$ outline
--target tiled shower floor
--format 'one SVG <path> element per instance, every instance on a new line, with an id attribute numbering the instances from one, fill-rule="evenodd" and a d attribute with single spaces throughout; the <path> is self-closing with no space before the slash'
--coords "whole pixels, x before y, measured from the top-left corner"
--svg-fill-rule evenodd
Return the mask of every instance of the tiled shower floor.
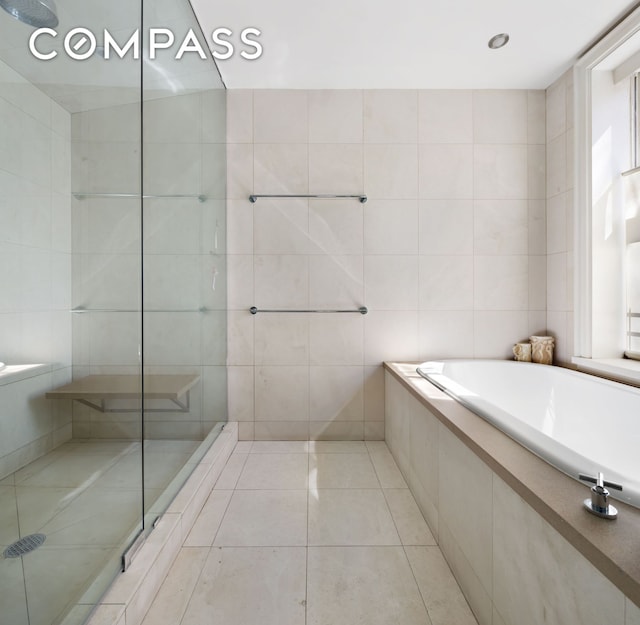
<path id="1" fill-rule="evenodd" d="M 477 624 L 385 443 L 343 442 L 239 442 L 148 612 L 142 625 L 199 625 L 207 623 L 254 625 L 473 625 Z"/>
<path id="2" fill-rule="evenodd" d="M 46 541 L 41 547 L 19 558 L 7 559 L 0 556 L 0 623 L 10 625 L 52 625 L 85 592 L 88 582 L 96 576 L 111 557 L 117 563 L 123 543 L 140 522 L 142 512 L 140 443 L 105 441 L 71 441 L 0 481 L 0 554 L 10 544 L 22 537 L 34 533 L 46 534 Z M 155 500 L 199 445 L 200 441 L 146 441 L 145 447 L 146 502 Z"/>

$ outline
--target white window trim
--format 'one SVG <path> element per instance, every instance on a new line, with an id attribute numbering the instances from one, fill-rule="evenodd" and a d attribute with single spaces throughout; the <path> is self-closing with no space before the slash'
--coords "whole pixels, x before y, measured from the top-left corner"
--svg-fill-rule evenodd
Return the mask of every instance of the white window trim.
<path id="1" fill-rule="evenodd" d="M 640 362 L 623 359 L 593 359 L 592 354 L 592 334 L 593 328 L 592 305 L 592 150 L 592 108 L 591 71 L 602 61 L 640 31 L 640 8 L 638 8 L 582 56 L 574 66 L 574 116 L 575 122 L 574 145 L 575 160 L 574 183 L 574 216 L 574 356 L 571 361 L 579 368 L 618 378 L 625 381 L 640 382 Z"/>

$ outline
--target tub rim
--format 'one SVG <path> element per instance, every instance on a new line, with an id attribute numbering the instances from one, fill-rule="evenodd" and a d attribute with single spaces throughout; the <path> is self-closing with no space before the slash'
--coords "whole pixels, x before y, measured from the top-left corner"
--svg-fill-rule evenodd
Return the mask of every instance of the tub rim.
<path id="1" fill-rule="evenodd" d="M 383 362 L 384 370 L 390 374 L 476 455 L 626 596 L 640 608 L 640 510 L 621 502 L 616 502 L 620 515 L 614 522 L 598 518 L 585 510 L 581 502 L 589 495 L 589 486 L 583 486 L 548 463 L 490 423 L 461 404 L 417 373 L 416 368 L 421 362 Z M 582 375 L 597 378 L 581 371 Z"/>

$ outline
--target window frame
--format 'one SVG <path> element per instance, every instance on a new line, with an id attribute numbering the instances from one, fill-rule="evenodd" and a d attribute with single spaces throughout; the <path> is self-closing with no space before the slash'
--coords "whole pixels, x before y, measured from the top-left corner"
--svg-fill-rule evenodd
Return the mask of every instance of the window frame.
<path id="1" fill-rule="evenodd" d="M 573 68 L 574 88 L 574 115 L 575 123 L 574 146 L 575 162 L 574 183 L 574 354 L 572 361 L 577 367 L 640 384 L 640 362 L 623 359 L 623 353 L 617 358 L 593 358 L 594 305 L 593 228 L 592 166 L 593 150 L 592 124 L 593 120 L 592 72 L 604 61 L 624 44 L 632 44 L 635 48 L 635 39 L 639 40 L 637 49 L 640 53 L 640 8 L 637 8 L 624 20 L 602 38 L 577 61 Z M 632 141 L 631 154 L 634 163 L 640 164 L 640 119 L 636 116 L 633 123 L 636 141 Z M 640 92 L 640 79 L 636 79 L 636 93 Z M 628 329 L 628 322 L 625 318 L 623 325 Z"/>

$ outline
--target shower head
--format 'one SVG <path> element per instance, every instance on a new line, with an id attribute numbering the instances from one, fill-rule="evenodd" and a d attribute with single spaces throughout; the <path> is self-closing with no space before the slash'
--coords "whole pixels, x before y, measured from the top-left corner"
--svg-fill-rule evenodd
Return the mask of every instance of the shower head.
<path id="1" fill-rule="evenodd" d="M 54 28 L 59 24 L 58 20 L 56 8 L 54 0 L 0 0 L 0 6 L 14 18 L 28 25 L 39 28 L 45 27 Z"/>

